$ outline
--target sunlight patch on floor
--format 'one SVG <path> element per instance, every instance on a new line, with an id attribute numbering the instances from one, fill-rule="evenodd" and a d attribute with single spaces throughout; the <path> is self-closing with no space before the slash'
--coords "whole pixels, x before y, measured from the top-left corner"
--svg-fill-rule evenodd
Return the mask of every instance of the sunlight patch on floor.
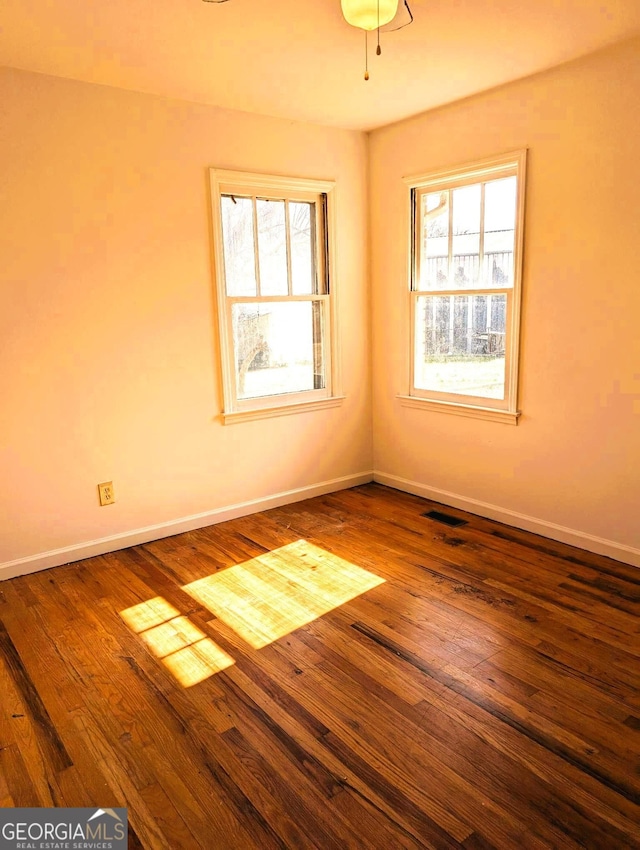
<path id="1" fill-rule="evenodd" d="M 184 590 L 226 624 L 254 648 L 259 649 L 279 639 L 384 582 L 380 577 L 304 540 L 300 540 L 184 586 Z"/>
<path id="2" fill-rule="evenodd" d="M 184 687 L 189 687 L 202 681 L 234 664 L 234 660 L 210 639 L 185 616 L 162 597 L 157 597 L 121 611 L 120 616 L 131 629 L 142 638 L 150 650 L 170 671 Z"/>

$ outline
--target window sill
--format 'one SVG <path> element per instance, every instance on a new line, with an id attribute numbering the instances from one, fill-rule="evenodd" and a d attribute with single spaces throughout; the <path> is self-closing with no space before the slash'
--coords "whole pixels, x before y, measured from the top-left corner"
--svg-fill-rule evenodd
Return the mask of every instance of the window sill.
<path id="1" fill-rule="evenodd" d="M 431 400 L 413 396 L 397 395 L 402 406 L 420 409 L 431 412 L 436 412 L 487 420 L 516 426 L 520 415 L 519 411 L 513 412 L 478 406 Z"/>
<path id="2" fill-rule="evenodd" d="M 337 407 L 341 405 L 346 396 L 334 396 L 328 398 L 291 404 L 284 404 L 275 406 L 240 410 L 221 414 L 224 424 L 234 424 L 240 422 L 276 417 Z"/>

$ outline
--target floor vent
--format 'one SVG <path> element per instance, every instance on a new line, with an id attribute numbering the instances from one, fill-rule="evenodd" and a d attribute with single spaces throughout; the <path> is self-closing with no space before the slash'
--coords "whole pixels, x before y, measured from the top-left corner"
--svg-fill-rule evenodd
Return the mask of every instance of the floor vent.
<path id="1" fill-rule="evenodd" d="M 441 512 L 435 510 L 431 510 L 422 514 L 422 515 L 451 527 L 456 527 L 468 524 L 467 520 L 460 519 L 451 515 Z"/>

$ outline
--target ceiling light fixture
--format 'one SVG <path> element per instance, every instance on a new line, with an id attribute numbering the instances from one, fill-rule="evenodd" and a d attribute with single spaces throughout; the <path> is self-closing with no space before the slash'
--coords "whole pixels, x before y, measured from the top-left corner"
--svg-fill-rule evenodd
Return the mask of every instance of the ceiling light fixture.
<path id="1" fill-rule="evenodd" d="M 342 14 L 349 25 L 365 30 L 365 68 L 364 79 L 369 80 L 368 59 L 368 33 L 377 29 L 377 38 L 376 55 L 381 55 L 380 36 L 380 29 L 393 21 L 398 13 L 399 0 L 341 0 Z M 413 21 L 413 17 L 407 1 L 403 0 L 403 11 L 405 10 L 409 18 L 392 29 L 400 29 Z"/>
<path id="2" fill-rule="evenodd" d="M 341 0 L 342 12 L 346 21 L 353 26 L 369 31 L 376 29 L 390 22 L 395 16 L 397 12 L 398 0 Z"/>

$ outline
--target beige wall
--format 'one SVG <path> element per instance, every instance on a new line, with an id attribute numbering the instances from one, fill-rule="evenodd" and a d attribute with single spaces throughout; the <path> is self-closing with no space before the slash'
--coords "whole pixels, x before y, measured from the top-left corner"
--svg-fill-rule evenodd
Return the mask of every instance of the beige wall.
<path id="1" fill-rule="evenodd" d="M 370 470 L 372 450 L 366 245 L 366 138 L 363 134 L 276 120 L 6 69 L 0 72 L 0 400 L 0 564 L 55 549 Z M 219 419 L 222 403 L 213 299 L 208 170 L 212 166 L 337 180 L 337 274 L 340 292 L 343 385 L 347 398 L 341 408 L 224 426 Z M 99 508 L 96 483 L 113 478 L 117 504 Z"/>
<path id="2" fill-rule="evenodd" d="M 640 88 L 640 44 L 636 41 L 444 109 L 372 133 L 369 146 L 362 134 L 255 116 L 5 69 L 0 71 L 0 400 L 0 565 L 91 541 L 366 472 L 372 468 L 371 337 L 373 341 L 375 469 L 391 483 L 432 493 L 523 525 L 522 517 L 542 521 L 541 530 L 554 536 L 554 524 L 583 534 L 587 549 L 610 540 L 621 558 L 636 561 L 640 552 L 640 277 L 638 255 L 640 213 L 637 92 Z M 226 426 L 219 419 L 222 403 L 213 297 L 207 169 L 211 166 L 337 179 L 338 243 L 343 381 L 347 399 L 341 408 Z M 520 425 L 515 427 L 403 408 L 395 397 L 407 389 L 406 193 L 401 177 L 526 146 L 529 150 Z M 113 478 L 118 504 L 100 509 L 94 485 Z M 368 271 L 372 281 L 373 313 L 369 313 Z M 367 206 L 372 250 L 367 254 Z"/>
<path id="3" fill-rule="evenodd" d="M 631 547 L 640 555 L 640 132 L 640 42 L 634 41 L 551 71 L 372 133 L 370 147 L 370 168 L 374 365 L 374 442 L 376 471 Z M 520 397 L 521 421 L 517 427 L 401 407 L 395 395 L 406 391 L 405 364 L 408 339 L 406 249 L 406 189 L 400 178 L 526 146 L 529 150 L 525 239 L 523 332 Z"/>

